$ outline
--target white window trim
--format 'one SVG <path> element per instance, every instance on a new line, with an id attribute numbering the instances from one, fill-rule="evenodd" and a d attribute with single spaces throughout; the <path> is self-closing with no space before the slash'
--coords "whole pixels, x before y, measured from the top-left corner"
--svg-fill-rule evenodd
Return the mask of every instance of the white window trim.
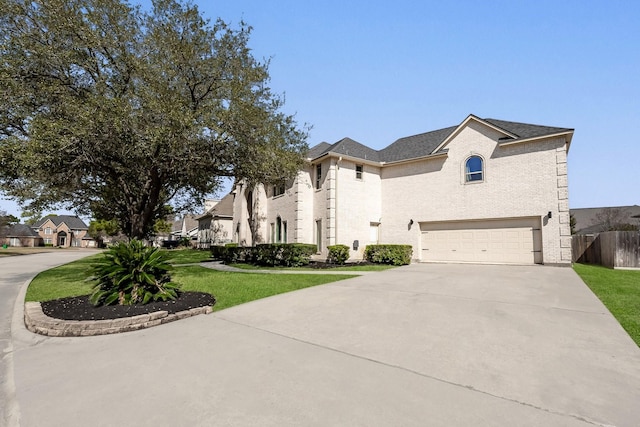
<path id="1" fill-rule="evenodd" d="M 486 162 L 483 156 L 476 153 L 473 153 L 468 156 L 465 159 L 462 163 L 463 182 L 465 185 L 485 183 L 486 179 Z M 482 163 L 482 167 L 480 172 L 468 173 L 467 170 L 467 162 L 474 157 L 478 157 Z M 483 179 L 477 180 L 467 180 L 468 176 L 477 174 L 480 173 L 482 178 Z"/>

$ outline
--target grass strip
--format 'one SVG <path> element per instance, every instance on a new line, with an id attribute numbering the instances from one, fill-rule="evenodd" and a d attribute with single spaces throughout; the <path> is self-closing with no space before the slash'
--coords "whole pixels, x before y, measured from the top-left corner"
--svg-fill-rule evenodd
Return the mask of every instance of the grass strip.
<path id="1" fill-rule="evenodd" d="M 181 285 L 181 289 L 185 291 L 196 291 L 212 293 L 217 301 L 213 311 L 218 311 L 232 306 L 278 294 L 355 277 L 355 275 L 325 275 L 295 274 L 268 274 L 234 273 L 217 271 L 197 266 L 177 267 L 173 276 L 174 280 Z"/>
<path id="2" fill-rule="evenodd" d="M 574 264 L 574 270 L 608 309 L 636 343 L 640 347 L 640 271 L 622 270 L 616 270 L 594 265 Z"/>

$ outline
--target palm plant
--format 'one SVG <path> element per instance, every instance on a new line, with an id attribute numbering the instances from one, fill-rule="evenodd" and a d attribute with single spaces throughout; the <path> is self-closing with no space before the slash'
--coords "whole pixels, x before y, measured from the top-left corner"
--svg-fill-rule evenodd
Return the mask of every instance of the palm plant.
<path id="1" fill-rule="evenodd" d="M 163 301 L 176 299 L 178 295 L 178 285 L 172 282 L 169 272 L 172 268 L 167 262 L 166 255 L 157 248 L 147 247 L 140 240 L 134 239 L 128 242 L 122 242 L 109 249 L 101 260 L 93 266 L 92 271 L 93 275 L 92 280 L 97 281 L 93 288 L 93 292 L 90 298 L 91 303 L 96 306 L 118 304 L 122 305 L 145 304 L 151 301 Z"/>

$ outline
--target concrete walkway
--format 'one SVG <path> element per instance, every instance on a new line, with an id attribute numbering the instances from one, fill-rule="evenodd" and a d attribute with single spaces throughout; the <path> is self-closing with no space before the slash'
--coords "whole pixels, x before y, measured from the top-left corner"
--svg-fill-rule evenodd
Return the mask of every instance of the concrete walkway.
<path id="1" fill-rule="evenodd" d="M 160 425 L 241 426 L 637 426 L 640 414 L 640 350 L 570 268 L 464 265 L 413 265 L 298 291 L 149 329 L 112 336 L 76 338 L 49 338 L 36 336 L 16 327 L 12 331 L 16 393 L 21 426 L 156 426 Z"/>

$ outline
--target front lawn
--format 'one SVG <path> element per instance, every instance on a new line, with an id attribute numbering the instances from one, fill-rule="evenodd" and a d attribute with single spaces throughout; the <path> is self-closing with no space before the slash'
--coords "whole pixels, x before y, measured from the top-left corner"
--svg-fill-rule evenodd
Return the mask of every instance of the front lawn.
<path id="1" fill-rule="evenodd" d="M 574 264 L 574 269 L 582 279 L 609 310 L 636 343 L 640 347 L 640 271 L 620 270 L 615 270 L 600 266 L 580 264 Z"/>
<path id="2" fill-rule="evenodd" d="M 217 271 L 197 266 L 188 266 L 175 269 L 174 280 L 181 284 L 181 289 L 185 291 L 196 291 L 212 293 L 217 301 L 214 307 L 214 312 L 225 308 L 274 295 L 308 287 L 324 284 L 358 276 L 352 275 L 273 274 L 247 273 L 234 273 Z"/>
<path id="3" fill-rule="evenodd" d="M 173 274 L 173 279 L 180 284 L 183 291 L 197 291 L 211 293 L 216 299 L 215 311 L 254 300 L 307 287 L 328 283 L 357 276 L 345 274 L 341 275 L 282 274 L 238 273 L 221 272 L 198 266 L 175 267 Z M 103 254 L 99 254 L 42 272 L 34 279 L 27 290 L 25 301 L 46 301 L 65 297 L 91 294 L 92 282 L 86 280 L 86 276 L 91 264 Z"/>
<path id="4" fill-rule="evenodd" d="M 168 259 L 170 263 L 174 265 L 194 263 L 198 263 L 204 261 L 211 260 L 211 252 L 207 250 L 187 249 L 173 249 L 169 250 L 163 249 L 163 251 L 168 255 Z"/>

